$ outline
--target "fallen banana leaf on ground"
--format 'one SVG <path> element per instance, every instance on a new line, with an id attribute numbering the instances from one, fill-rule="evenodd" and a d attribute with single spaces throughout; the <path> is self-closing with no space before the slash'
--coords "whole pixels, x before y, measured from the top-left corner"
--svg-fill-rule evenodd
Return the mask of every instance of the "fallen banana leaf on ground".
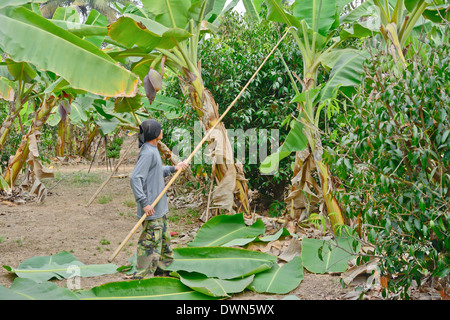
<path id="1" fill-rule="evenodd" d="M 289 262 L 280 267 L 278 264 L 274 264 L 270 270 L 256 274 L 253 281 L 249 287 L 252 290 L 261 293 L 265 293 L 286 294 L 298 287 L 303 279 L 303 272 L 302 259 L 297 256 Z"/>
<path id="2" fill-rule="evenodd" d="M 272 255 L 260 252 L 236 248 L 218 247 L 189 247 L 187 248 L 178 248 L 174 249 L 174 260 L 167 270 L 174 271 L 179 271 L 196 272 L 201 273 L 209 277 L 224 279 L 231 279 L 239 277 L 244 277 L 270 269 L 275 262 L 277 258 Z"/>
<path id="3" fill-rule="evenodd" d="M 271 235 L 257 237 L 247 238 L 237 238 L 230 241 L 221 245 L 221 246 L 225 247 L 238 246 L 244 246 L 250 243 L 251 242 L 268 242 L 277 240 L 282 237 L 291 235 L 289 231 L 285 228 L 283 226 L 283 228 L 276 232 L 275 234 Z"/>
<path id="4" fill-rule="evenodd" d="M 252 226 L 246 226 L 243 216 L 243 213 L 232 215 L 222 215 L 214 216 L 204 224 L 199 230 L 194 240 L 187 245 L 190 247 L 220 246 L 233 240 L 243 238 L 252 238 L 264 234 L 265 230 L 264 223 L 258 219 Z"/>
<path id="5" fill-rule="evenodd" d="M 210 278 L 200 273 L 194 272 L 190 273 L 188 272 L 181 271 L 170 274 L 179 277 L 180 281 L 187 286 L 203 294 L 214 297 L 229 297 L 231 293 L 236 293 L 244 291 L 247 286 L 253 281 L 254 275 L 249 276 L 242 279 L 233 279 L 227 280 L 215 278 Z"/>
<path id="6" fill-rule="evenodd" d="M 336 273 L 345 272 L 348 268 L 348 261 L 356 256 L 354 255 L 359 252 L 360 245 L 359 244 L 355 247 L 353 244 L 354 240 L 350 237 L 336 237 L 336 242 L 317 239 L 302 238 L 302 247 L 301 256 L 303 261 L 303 265 L 308 271 L 321 274 L 326 273 Z"/>
<path id="7" fill-rule="evenodd" d="M 123 281 L 107 283 L 93 288 L 89 290 L 81 291 L 77 292 L 77 296 L 82 300 L 211 300 L 216 298 L 202 294 L 184 285 L 179 279 L 168 277 L 156 277 L 138 281 L 140 280 Z"/>
<path id="8" fill-rule="evenodd" d="M 37 282 L 43 282 L 53 278 L 60 279 L 65 278 L 67 279 L 75 276 L 84 277 L 90 277 L 107 274 L 113 274 L 117 272 L 117 266 L 113 264 L 100 264 L 86 265 L 79 261 L 69 253 L 63 250 L 62 252 L 55 255 L 45 256 L 36 256 L 28 259 L 21 263 L 16 269 L 9 266 L 3 266 L 7 271 L 15 273 L 18 277 L 31 279 Z"/>
<path id="9" fill-rule="evenodd" d="M 78 298 L 73 292 L 66 288 L 59 287 L 56 283 L 48 282 L 38 283 L 32 280 L 24 278 L 16 278 L 9 289 L 3 286 L 0 286 L 0 300 L 77 300 Z"/>

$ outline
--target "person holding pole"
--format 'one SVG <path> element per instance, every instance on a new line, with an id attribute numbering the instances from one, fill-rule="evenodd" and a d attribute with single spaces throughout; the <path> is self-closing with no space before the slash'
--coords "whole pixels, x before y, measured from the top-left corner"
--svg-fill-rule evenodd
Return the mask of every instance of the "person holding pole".
<path id="1" fill-rule="evenodd" d="M 160 124 L 156 120 L 150 119 L 142 122 L 139 127 L 139 145 L 140 151 L 136 165 L 130 177 L 130 183 L 137 205 L 137 217 L 142 218 L 145 214 L 147 217 L 142 224 L 143 228 L 137 246 L 137 259 L 136 270 L 131 278 L 138 279 L 142 279 L 152 277 L 155 275 L 165 275 L 164 269 L 173 261 L 173 252 L 171 246 L 167 220 L 167 214 L 169 211 L 167 198 L 165 193 L 154 207 L 151 205 L 165 188 L 164 178 L 176 171 L 186 169 L 188 165 L 186 161 L 180 163 L 176 166 L 163 166 L 160 154 L 157 148 L 157 142 L 163 138 L 163 132 Z"/>

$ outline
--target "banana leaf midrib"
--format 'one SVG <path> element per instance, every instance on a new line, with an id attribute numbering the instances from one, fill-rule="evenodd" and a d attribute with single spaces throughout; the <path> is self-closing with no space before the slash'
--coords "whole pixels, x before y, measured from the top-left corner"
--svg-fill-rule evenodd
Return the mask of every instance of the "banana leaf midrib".
<path id="1" fill-rule="evenodd" d="M 239 257 L 231 257 L 215 258 L 211 258 L 207 257 L 205 258 L 184 258 L 186 259 L 181 258 L 177 258 L 174 260 L 183 261 L 196 261 L 215 260 L 247 260 L 258 261 L 271 262 L 270 260 L 261 258 L 257 258 Z"/>
<path id="2" fill-rule="evenodd" d="M 79 300 L 102 300 L 121 299 L 139 299 L 152 298 L 169 297 L 167 296 L 184 295 L 193 293 L 197 293 L 196 292 L 195 290 L 190 290 L 192 291 L 179 292 L 163 294 L 148 295 L 134 296 L 114 296 L 96 297 L 82 298 Z"/>
<path id="3" fill-rule="evenodd" d="M 39 273 L 61 271 L 67 271 L 67 267 L 74 265 L 81 269 L 92 268 L 96 268 L 100 266 L 105 266 L 103 265 L 80 265 L 73 263 L 69 263 L 64 267 L 65 268 L 61 267 L 65 265 L 59 265 L 62 266 L 57 268 L 51 269 L 18 269 L 12 269 L 13 272 L 18 273 L 16 272 L 27 273 Z"/>
<path id="4" fill-rule="evenodd" d="M 221 240 L 234 234 L 247 228 L 249 227 L 245 226 L 239 227 L 240 228 L 226 234 L 221 237 L 218 238 L 205 245 L 206 246 L 213 246 L 218 243 L 220 243 L 220 239 Z"/>
<path id="5" fill-rule="evenodd" d="M 279 267 L 274 274 L 266 289 L 267 293 L 271 287 L 273 282 L 276 278 L 281 269 L 281 267 Z"/>

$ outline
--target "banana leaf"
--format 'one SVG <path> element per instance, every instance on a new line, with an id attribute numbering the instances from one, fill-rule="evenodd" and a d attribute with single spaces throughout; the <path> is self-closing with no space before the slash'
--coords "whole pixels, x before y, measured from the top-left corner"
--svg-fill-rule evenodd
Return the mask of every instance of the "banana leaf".
<path id="1" fill-rule="evenodd" d="M 14 99 L 14 90 L 11 86 L 8 79 L 4 78 L 5 77 L 0 76 L 0 99 L 3 99 L 7 101 L 13 101 Z"/>
<path id="2" fill-rule="evenodd" d="M 227 280 L 214 278 L 210 278 L 200 273 L 192 272 L 192 273 L 180 271 L 174 275 L 179 277 L 181 282 L 187 286 L 203 294 L 214 297 L 229 297 L 231 293 L 236 293 L 241 292 L 253 281 L 254 275 L 249 276 L 242 279 L 233 279 Z"/>
<path id="3" fill-rule="evenodd" d="M 296 0 L 294 3 L 293 14 L 299 21 L 304 20 L 313 31 L 327 37 L 327 35 L 336 20 L 336 0 Z"/>
<path id="4" fill-rule="evenodd" d="M 302 248 L 301 255 L 303 262 L 303 266 L 309 271 L 314 273 L 325 274 L 323 273 L 345 272 L 348 267 L 348 261 L 353 258 L 360 248 L 360 244 L 355 242 L 351 237 L 343 237 L 336 237 L 336 244 L 330 241 L 316 239 L 302 238 Z"/>
<path id="5" fill-rule="evenodd" d="M 76 293 L 80 300 L 212 300 L 216 298 L 210 296 L 204 295 L 184 285 L 179 279 L 168 277 L 157 277 L 141 280 L 137 280 L 114 282 L 109 283 L 95 287 L 89 290 L 80 291 Z"/>
<path id="6" fill-rule="evenodd" d="M 101 264 L 85 265 L 69 253 L 64 251 L 55 255 L 45 256 L 36 256 L 28 259 L 21 263 L 16 269 L 9 266 L 2 266 L 9 272 L 15 273 L 18 277 L 31 279 L 37 282 L 43 282 L 53 278 L 60 279 L 66 278 L 67 279 L 75 276 L 86 277 L 90 277 L 107 274 L 113 274 L 117 272 L 117 266 L 113 264 Z"/>
<path id="7" fill-rule="evenodd" d="M 283 5 L 280 0 L 264 0 L 267 7 L 267 14 L 266 19 L 273 21 L 287 24 L 289 26 L 294 26 L 297 30 L 297 31 L 301 30 L 301 25 L 298 19 L 291 14 L 285 11 Z"/>
<path id="8" fill-rule="evenodd" d="M 265 230 L 264 223 L 258 219 L 252 226 L 246 226 L 243 216 L 243 213 L 232 215 L 222 215 L 214 216 L 203 225 L 199 230 L 194 240 L 187 245 L 190 247 L 196 247 L 219 246 L 224 244 L 234 239 L 245 238 L 249 238 L 264 234 Z"/>
<path id="9" fill-rule="evenodd" d="M 8 6 L 0 10 L 0 48 L 15 60 L 31 63 L 41 70 L 49 70 L 59 75 L 68 81 L 74 89 L 84 90 L 108 97 L 129 96 L 135 96 L 140 81 L 138 77 L 121 66 L 116 64 L 115 60 L 91 43 L 80 38 L 66 30 L 62 29 L 43 17 L 23 7 Z"/>
<path id="10" fill-rule="evenodd" d="M 281 237 L 287 236 L 291 235 L 291 234 L 288 229 L 287 229 L 284 227 L 282 228 L 274 234 L 272 235 L 267 235 L 262 237 L 258 237 L 257 240 L 257 241 L 264 242 L 269 242 L 278 240 Z M 295 235 L 294 235 L 295 237 L 297 236 Z"/>
<path id="11" fill-rule="evenodd" d="M 185 28 L 188 22 L 190 13 L 189 10 L 191 6 L 191 0 L 142 0 L 143 6 L 151 13 L 155 16 L 155 21 L 167 27 L 172 27 Z"/>
<path id="12" fill-rule="evenodd" d="M 79 298 L 73 292 L 66 288 L 60 287 L 56 284 L 51 282 L 38 283 L 32 280 L 24 278 L 16 278 L 9 289 L 3 286 L 0 286 L 0 300 L 76 300 Z"/>
<path id="13" fill-rule="evenodd" d="M 238 246 L 243 246 L 251 242 L 269 242 L 278 240 L 280 237 L 287 236 L 291 235 L 289 231 L 284 227 L 278 231 L 274 234 L 272 235 L 268 235 L 260 237 L 246 238 L 238 238 L 221 245 L 221 246 L 225 247 Z"/>
<path id="14" fill-rule="evenodd" d="M 75 35 L 94 44 L 96 47 L 100 48 L 108 32 L 107 25 L 108 27 L 108 19 L 93 8 L 90 12 L 85 22 L 86 23 L 81 23 L 75 19 L 70 19 L 71 15 L 70 7 L 59 7 L 55 13 L 51 21 L 56 25 L 64 29 L 69 31 Z M 64 8 L 65 10 L 69 10 L 69 14 L 60 14 L 62 13 L 57 11 Z M 61 11 L 64 13 L 66 11 Z"/>
<path id="15" fill-rule="evenodd" d="M 2 0 L 0 3 L 0 9 L 9 6 L 19 6 L 28 3 L 42 3 L 48 1 L 46 0 Z"/>
<path id="16" fill-rule="evenodd" d="M 35 70 L 28 63 L 18 62 L 8 58 L 5 59 L 5 60 L 9 73 L 13 76 L 16 81 L 23 81 L 29 83 L 33 81 L 37 76 L 37 74 Z"/>
<path id="17" fill-rule="evenodd" d="M 141 108 L 142 106 L 142 102 L 141 97 L 139 94 L 133 97 L 124 97 L 116 98 L 114 102 L 115 103 L 114 112 L 121 113 L 127 113 L 132 112 Z"/>
<path id="18" fill-rule="evenodd" d="M 219 247 L 188 247 L 186 248 L 178 248 L 174 249 L 174 260 L 167 270 L 174 271 L 198 272 L 212 278 L 227 279 L 231 279 L 239 277 L 244 277 L 264 271 L 271 268 L 276 261 L 276 257 L 266 253 L 235 248 Z"/>
<path id="19" fill-rule="evenodd" d="M 278 151 L 266 157 L 262 162 L 260 166 L 260 171 L 264 174 L 273 174 L 278 170 L 279 162 L 284 158 L 290 155 L 294 151 L 299 151 L 303 150 L 308 147 L 308 142 L 306 137 L 303 131 L 304 125 L 297 120 L 293 120 L 290 125 L 291 129 L 282 145 L 280 147 Z"/>
<path id="20" fill-rule="evenodd" d="M 182 113 L 183 107 L 178 99 L 171 97 L 164 96 L 160 94 L 157 94 L 154 100 L 150 106 L 149 99 L 144 99 L 143 105 L 146 110 L 150 112 L 155 110 L 164 112 L 165 117 L 170 120 L 182 117 Z"/>
<path id="21" fill-rule="evenodd" d="M 362 81 L 363 67 L 363 63 L 369 55 L 365 52 L 346 51 L 336 61 L 330 74 L 329 79 L 325 84 L 321 92 L 321 96 L 320 100 L 323 101 L 334 96 L 335 92 L 339 87 L 341 91 L 350 90 L 358 85 Z"/>
<path id="22" fill-rule="evenodd" d="M 144 51 L 149 52 L 155 48 L 169 49 L 175 46 L 178 41 L 186 40 L 190 35 L 186 30 L 178 28 L 168 28 L 152 20 L 139 16 L 131 14 L 127 14 L 119 19 L 108 27 L 108 35 L 114 40 L 129 48 L 136 46 Z"/>
<path id="23" fill-rule="evenodd" d="M 80 20 L 78 12 L 76 8 L 72 7 L 58 7 L 55 11 L 52 18 L 54 20 L 59 20 L 71 22 L 80 23 Z"/>
<path id="24" fill-rule="evenodd" d="M 252 290 L 261 293 L 267 293 L 286 294 L 298 287 L 303 279 L 303 272 L 302 259 L 297 256 L 287 263 L 280 267 L 278 264 L 274 264 L 270 270 L 256 274 L 253 281 L 249 287 Z"/>

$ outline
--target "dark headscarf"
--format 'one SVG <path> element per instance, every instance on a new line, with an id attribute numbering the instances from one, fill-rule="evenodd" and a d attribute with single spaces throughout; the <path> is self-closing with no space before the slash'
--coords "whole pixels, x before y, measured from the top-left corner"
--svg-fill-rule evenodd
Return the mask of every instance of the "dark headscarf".
<path id="1" fill-rule="evenodd" d="M 139 148 L 146 142 L 150 141 L 156 138 L 160 135 L 161 129 L 161 124 L 155 120 L 151 119 L 142 122 L 139 127 Z"/>

